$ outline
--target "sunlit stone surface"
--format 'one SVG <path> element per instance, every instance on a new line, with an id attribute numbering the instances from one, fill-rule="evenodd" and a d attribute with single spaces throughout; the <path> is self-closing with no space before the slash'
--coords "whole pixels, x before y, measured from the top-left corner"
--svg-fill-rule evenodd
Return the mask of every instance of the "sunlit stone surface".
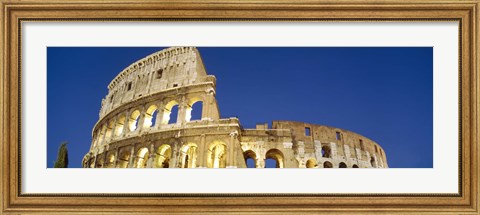
<path id="1" fill-rule="evenodd" d="M 242 128 L 237 118 L 220 118 L 219 109 L 215 96 L 216 82 L 215 77 L 207 74 L 198 50 L 192 47 L 172 47 L 152 54 L 132 64 L 121 72 L 117 76 L 108 86 L 109 91 L 102 103 L 98 121 L 93 129 L 90 151 L 84 156 L 83 167 L 88 168 L 244 168 L 249 167 L 264 168 L 267 161 L 280 168 L 388 168 L 385 152 L 380 145 L 365 137 L 350 131 L 332 127 L 292 121 L 273 121 L 270 129 L 267 124 L 257 126 L 253 129 Z M 195 108 L 201 109 L 201 115 L 196 117 L 192 115 Z"/>

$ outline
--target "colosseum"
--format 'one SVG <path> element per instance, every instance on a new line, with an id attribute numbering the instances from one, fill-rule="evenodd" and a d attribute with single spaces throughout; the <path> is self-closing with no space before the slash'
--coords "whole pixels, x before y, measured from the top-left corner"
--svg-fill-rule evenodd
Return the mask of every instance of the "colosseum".
<path id="1" fill-rule="evenodd" d="M 380 145 L 366 137 L 350 131 L 333 127 L 293 121 L 273 121 L 270 128 L 268 124 L 260 124 L 253 128 L 242 128 L 238 118 L 221 118 L 216 98 L 216 77 L 207 74 L 199 52 L 195 47 L 171 47 L 152 54 L 130 65 L 117 75 L 108 86 L 108 93 L 101 103 L 99 118 L 92 131 L 92 142 L 89 152 L 84 156 L 82 166 L 88 168 L 265 168 L 267 159 L 276 168 L 388 168 L 385 152 Z M 201 114 L 196 118 L 192 118 L 192 112 L 196 107 Z"/>

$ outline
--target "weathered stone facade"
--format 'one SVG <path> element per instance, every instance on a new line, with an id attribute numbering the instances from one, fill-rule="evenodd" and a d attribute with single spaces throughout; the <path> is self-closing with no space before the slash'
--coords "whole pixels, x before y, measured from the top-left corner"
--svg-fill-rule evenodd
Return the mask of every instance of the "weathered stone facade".
<path id="1" fill-rule="evenodd" d="M 254 129 L 243 129 L 237 118 L 220 118 L 219 110 L 215 96 L 216 82 L 215 77 L 207 74 L 198 50 L 192 47 L 173 47 L 152 54 L 134 63 L 122 71 L 108 86 L 108 95 L 103 99 L 98 121 L 94 127 L 92 134 L 93 139 L 90 150 L 83 159 L 83 167 L 88 168 L 246 168 L 248 159 L 258 168 L 265 168 L 265 159 L 274 159 L 278 168 L 388 168 L 385 152 L 381 146 L 369 139 L 353 132 L 333 127 L 290 121 L 273 121 L 271 129 L 267 124 L 258 126 Z M 192 109 L 196 103 L 202 103 L 200 119 L 191 119 Z M 177 120 L 172 122 L 172 112 L 174 108 L 178 109 Z"/>

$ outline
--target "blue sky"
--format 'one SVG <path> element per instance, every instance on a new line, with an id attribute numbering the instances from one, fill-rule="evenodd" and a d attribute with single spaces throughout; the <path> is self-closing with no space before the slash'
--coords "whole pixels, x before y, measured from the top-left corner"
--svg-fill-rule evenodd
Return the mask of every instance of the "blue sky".
<path id="1" fill-rule="evenodd" d="M 433 47 L 358 47 L 354 48 L 326 47 L 198 47 L 208 73 L 217 77 L 217 100 L 222 118 L 238 117 L 244 128 L 254 128 L 257 123 L 271 122 L 273 120 L 292 120 L 337 127 L 353 131 L 378 142 L 385 150 L 390 168 L 433 168 Z M 92 129 L 97 120 L 102 98 L 108 93 L 107 87 L 111 80 L 123 69 L 132 63 L 152 53 L 163 49 L 163 47 L 125 47 L 121 48 L 103 47 L 48 47 L 47 52 L 47 167 L 53 167 L 60 144 L 64 141 L 68 141 L 70 167 L 80 167 L 83 156 L 89 151 Z"/>

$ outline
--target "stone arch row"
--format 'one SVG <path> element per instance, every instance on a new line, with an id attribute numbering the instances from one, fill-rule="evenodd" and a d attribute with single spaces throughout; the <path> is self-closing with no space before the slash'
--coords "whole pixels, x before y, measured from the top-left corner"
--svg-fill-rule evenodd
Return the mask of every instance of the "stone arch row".
<path id="1" fill-rule="evenodd" d="M 171 99 L 164 102 L 158 102 L 148 103 L 143 106 L 129 109 L 129 110 L 118 114 L 112 117 L 100 126 L 98 128 L 94 133 L 92 146 L 95 147 L 101 145 L 114 139 L 123 137 L 127 134 L 132 134 L 140 132 L 142 130 L 153 130 L 173 124 L 179 124 L 189 122 L 192 120 L 192 110 L 197 107 L 197 103 L 200 110 L 200 116 L 193 119 L 194 120 L 201 120 L 205 114 L 203 100 L 199 97 L 192 97 L 184 100 L 184 102 L 179 102 L 181 99 Z M 176 108 L 177 114 L 175 121 L 171 120 L 172 116 L 171 115 Z"/>
<path id="2" fill-rule="evenodd" d="M 190 142 L 182 145 L 178 151 L 176 150 L 175 146 L 168 144 L 162 144 L 155 148 L 153 146 L 149 149 L 145 146 L 135 150 L 133 146 L 129 149 L 123 150 L 118 149 L 113 151 L 106 152 L 95 157 L 91 157 L 86 165 L 91 168 L 163 168 L 175 167 L 180 168 L 194 168 L 198 167 L 197 160 L 198 154 L 198 145 Z M 227 145 L 221 141 L 214 141 L 208 146 L 206 168 L 226 168 L 226 161 Z"/>
<path id="3" fill-rule="evenodd" d="M 354 156 L 357 160 L 361 160 L 362 162 L 366 162 L 361 166 L 366 166 L 370 165 L 370 167 L 377 168 L 379 167 L 382 168 L 384 167 L 384 163 L 382 157 L 382 155 L 378 156 L 378 151 L 371 153 L 368 151 L 364 150 L 364 148 L 356 148 L 355 145 L 353 149 L 354 155 Z M 333 156 L 332 150 L 332 146 L 327 143 L 322 143 L 320 148 L 319 146 L 320 153 L 320 157 L 330 159 L 335 158 L 333 157 L 338 158 L 338 154 L 337 156 Z M 348 161 L 351 157 L 350 154 L 351 154 L 350 150 L 347 155 L 347 153 L 345 148 L 343 150 L 343 154 Z M 349 147 L 349 145 L 343 145 L 344 147 Z"/>
<path id="4" fill-rule="evenodd" d="M 265 154 L 265 159 L 260 158 L 253 150 L 248 150 L 243 153 L 245 161 L 247 168 L 263 168 L 266 166 L 265 163 L 267 160 L 271 160 L 275 161 L 275 168 L 284 168 L 285 166 L 284 156 L 282 152 L 275 148 L 273 148 L 268 150 Z M 251 167 L 249 160 L 253 160 L 253 164 Z"/>
<path id="5" fill-rule="evenodd" d="M 322 165 L 320 165 L 324 167 L 323 168 L 358 168 L 360 167 L 356 164 L 354 164 L 350 167 L 348 167 L 346 163 L 344 162 L 340 162 L 338 165 L 338 167 L 333 164 L 329 161 L 324 161 Z M 305 165 L 306 168 L 318 168 L 318 164 L 316 159 L 315 158 L 312 158 L 308 159 Z"/>

